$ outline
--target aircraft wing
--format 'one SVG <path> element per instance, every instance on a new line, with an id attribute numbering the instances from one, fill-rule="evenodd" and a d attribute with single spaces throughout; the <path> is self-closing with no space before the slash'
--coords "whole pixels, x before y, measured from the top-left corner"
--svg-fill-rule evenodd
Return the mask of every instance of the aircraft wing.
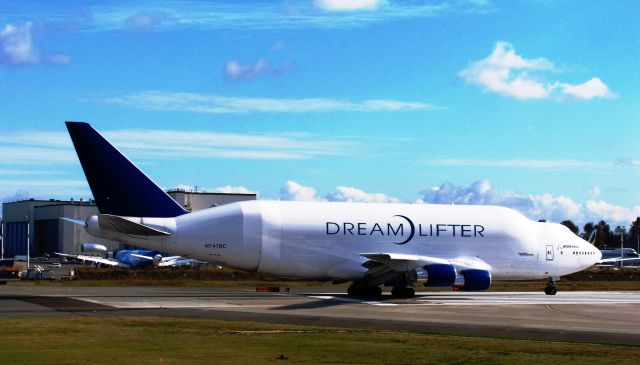
<path id="1" fill-rule="evenodd" d="M 182 266 L 186 266 L 185 264 L 181 263 L 181 261 L 189 260 L 181 256 L 168 256 L 166 257 L 162 257 L 161 261 L 156 265 L 159 267 L 166 267 L 179 266 L 182 264 Z M 131 256 L 135 256 L 136 257 L 153 261 L 154 257 L 150 256 L 132 253 Z"/>
<path id="2" fill-rule="evenodd" d="M 183 259 L 183 257 L 181 256 L 168 256 L 166 257 L 162 257 L 161 262 L 162 263 L 174 261 L 179 259 Z M 133 256 L 144 259 L 150 260 L 154 260 L 154 257 L 150 256 L 132 253 L 131 256 Z"/>
<path id="3" fill-rule="evenodd" d="M 55 253 L 56 255 L 65 257 L 69 257 L 80 260 L 107 265 L 115 267 L 127 268 L 131 267 L 129 265 L 119 261 L 111 259 L 107 259 L 94 256 L 82 255 L 69 254 L 59 253 Z"/>
<path id="4" fill-rule="evenodd" d="M 390 253 L 361 253 L 360 256 L 370 259 L 361 265 L 368 269 L 365 275 L 371 283 L 384 282 L 389 278 L 401 272 L 407 272 L 433 264 L 442 264 L 454 266 L 458 272 L 471 269 L 491 271 L 491 266 L 479 259 L 475 258 L 463 258 L 447 259 L 418 255 Z"/>
<path id="5" fill-rule="evenodd" d="M 640 258 L 638 257 L 623 258 L 619 257 L 615 257 L 613 258 L 601 259 L 600 261 L 596 263 L 596 265 L 609 264 L 614 264 L 619 262 L 634 261 L 640 261 Z"/>
<path id="6" fill-rule="evenodd" d="M 389 253 L 363 253 L 359 255 L 365 257 L 371 260 L 364 263 L 366 268 L 367 263 L 372 261 L 376 263 L 382 264 L 395 271 L 407 271 L 432 264 L 447 264 L 455 266 L 458 270 L 471 269 L 478 269 L 490 271 L 491 267 L 483 261 L 476 258 L 466 258 L 444 259 L 426 256 L 405 254 Z"/>

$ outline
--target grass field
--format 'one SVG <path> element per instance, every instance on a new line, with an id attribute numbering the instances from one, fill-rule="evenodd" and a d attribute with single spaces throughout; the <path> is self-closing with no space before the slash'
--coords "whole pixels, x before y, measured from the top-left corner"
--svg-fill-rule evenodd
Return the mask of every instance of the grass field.
<path id="1" fill-rule="evenodd" d="M 282 325 L 200 319 L 162 318 L 141 317 L 127 318 L 70 317 L 66 318 L 26 318 L 0 319 L 0 325 L 5 330 L 0 333 L 0 364 L 249 364 L 272 363 L 303 364 L 587 364 L 637 364 L 640 353 L 640 347 L 591 344 L 434 335 L 430 334 L 292 325 Z"/>

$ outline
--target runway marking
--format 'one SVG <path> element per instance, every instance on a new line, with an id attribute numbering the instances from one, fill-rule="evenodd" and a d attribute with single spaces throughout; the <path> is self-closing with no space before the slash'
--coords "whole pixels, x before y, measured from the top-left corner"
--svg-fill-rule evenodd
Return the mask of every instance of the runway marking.
<path id="1" fill-rule="evenodd" d="M 396 306 L 399 304 L 393 303 L 386 303 L 377 301 L 361 300 L 353 298 L 342 297 L 330 296 L 312 296 L 307 297 L 326 300 L 332 300 L 360 304 L 364 304 L 376 306 Z"/>
<path id="2" fill-rule="evenodd" d="M 488 292 L 482 293 L 465 294 L 439 293 L 424 295 L 419 295 L 411 299 L 384 299 L 395 301 L 390 302 L 350 298 L 338 295 L 309 295 L 309 297 L 326 300 L 332 300 L 357 304 L 380 306 L 476 306 L 499 305 L 545 305 L 548 310 L 560 311 L 551 305 L 575 305 L 579 304 L 592 305 L 640 304 L 640 294 L 636 292 L 618 292 L 615 298 L 611 298 L 610 292 L 572 292 L 561 295 L 553 296 L 537 293 L 503 293 Z"/>
<path id="3" fill-rule="evenodd" d="M 554 297 L 539 293 L 497 292 L 485 292 L 483 293 L 431 293 L 419 295 L 410 299 L 398 299 L 386 295 L 379 299 L 348 297 L 341 293 L 281 294 L 277 296 L 261 296 L 254 298 L 241 295 L 236 297 L 228 296 L 181 296 L 177 297 L 159 296 L 147 297 L 143 295 L 119 296 L 67 296 L 77 300 L 124 309 L 183 308 L 205 309 L 238 308 L 267 308 L 280 305 L 281 300 L 300 299 L 333 301 L 340 303 L 384 307 L 448 306 L 471 306 L 544 305 L 548 311 L 560 311 L 554 306 L 563 305 L 605 305 L 640 304 L 640 293 L 634 292 L 570 292 L 560 293 Z M 261 299 L 254 301 L 249 299 Z"/>

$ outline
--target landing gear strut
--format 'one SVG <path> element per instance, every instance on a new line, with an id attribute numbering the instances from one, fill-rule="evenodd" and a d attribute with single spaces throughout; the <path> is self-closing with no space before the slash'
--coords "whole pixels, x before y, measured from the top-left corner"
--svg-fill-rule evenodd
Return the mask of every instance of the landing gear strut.
<path id="1" fill-rule="evenodd" d="M 544 290 L 545 294 L 550 295 L 555 295 L 557 292 L 556 286 L 556 282 L 559 281 L 559 277 L 550 277 L 548 282 Z"/>
<path id="2" fill-rule="evenodd" d="M 349 296 L 364 297 L 380 297 L 382 294 L 382 289 L 378 286 L 373 286 L 369 287 L 354 285 L 349 285 L 347 292 Z"/>

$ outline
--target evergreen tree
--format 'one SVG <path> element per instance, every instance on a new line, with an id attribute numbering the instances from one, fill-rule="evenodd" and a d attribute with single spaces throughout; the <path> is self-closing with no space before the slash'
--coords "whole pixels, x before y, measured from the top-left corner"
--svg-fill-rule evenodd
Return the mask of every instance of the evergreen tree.
<path id="1" fill-rule="evenodd" d="M 597 230 L 596 233 L 595 246 L 600 249 L 608 247 L 611 244 L 614 237 L 612 233 L 609 225 L 603 219 L 596 225 L 595 229 Z"/>
<path id="2" fill-rule="evenodd" d="M 590 239 L 592 233 L 596 228 L 596 227 L 593 222 L 587 222 L 583 227 L 583 232 L 581 236 L 584 240 L 589 240 L 589 237 Z"/>
<path id="3" fill-rule="evenodd" d="M 579 231 L 579 227 L 573 222 L 570 220 L 565 220 L 560 223 L 561 224 L 565 226 L 575 234 L 578 235 Z"/>

